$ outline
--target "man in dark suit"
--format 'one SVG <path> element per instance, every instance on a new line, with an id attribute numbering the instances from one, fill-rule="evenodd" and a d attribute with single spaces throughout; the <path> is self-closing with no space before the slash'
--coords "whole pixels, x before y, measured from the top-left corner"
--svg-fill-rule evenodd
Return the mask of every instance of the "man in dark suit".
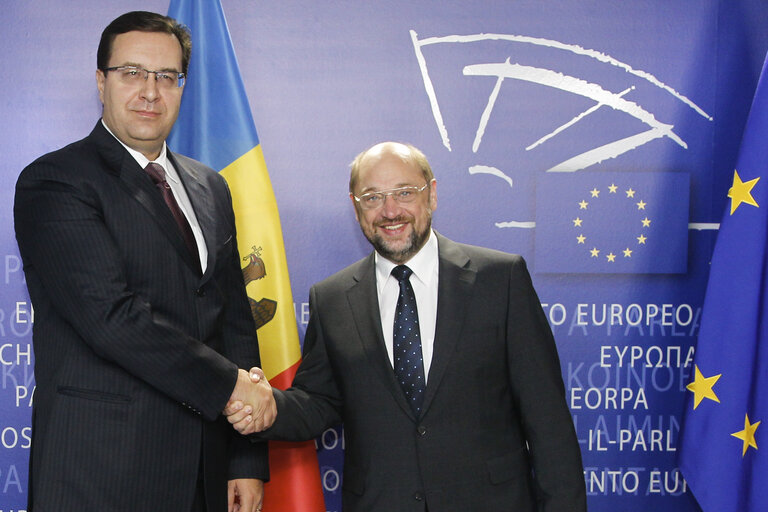
<path id="1" fill-rule="evenodd" d="M 131 12 L 117 18 L 104 31 L 98 48 L 96 80 L 104 114 L 88 137 L 36 160 L 21 173 L 16 188 L 14 220 L 29 291 L 36 313 L 34 336 L 36 386 L 30 466 L 29 510 L 36 512 L 139 511 L 222 511 L 239 507 L 242 512 L 260 511 L 264 480 L 269 478 L 266 445 L 249 442 L 233 430 L 220 413 L 231 398 L 243 402 L 259 416 L 255 422 L 269 424 L 275 412 L 270 387 L 254 385 L 244 370 L 259 361 L 257 339 L 241 273 L 230 194 L 222 177 L 208 167 L 168 150 L 164 142 L 178 114 L 191 47 L 189 33 L 174 20 L 155 13 Z"/>
<path id="2" fill-rule="evenodd" d="M 561 512 L 586 510 L 585 488 L 579 447 L 567 405 L 556 346 L 522 257 L 456 243 L 431 230 L 431 215 L 437 205 L 436 183 L 426 157 L 413 146 L 383 142 L 360 154 L 352 164 L 350 195 L 361 229 L 374 248 L 374 253 L 311 288 L 310 319 L 304 343 L 304 358 L 289 391 L 274 390 L 278 413 L 276 423 L 258 437 L 289 440 L 311 439 L 329 426 L 343 422 L 345 435 L 343 505 L 345 512 L 407 511 L 456 512 L 538 511 Z M 225 412 L 237 429 L 247 434 L 261 429 L 233 403 Z M 254 368 L 255 379 L 264 377 Z"/>

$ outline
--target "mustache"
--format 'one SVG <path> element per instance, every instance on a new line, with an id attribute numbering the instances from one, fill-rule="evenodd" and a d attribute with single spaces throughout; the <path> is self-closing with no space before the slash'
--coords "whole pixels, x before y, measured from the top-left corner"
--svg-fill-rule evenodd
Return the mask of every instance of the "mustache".
<path id="1" fill-rule="evenodd" d="M 391 218 L 383 218 L 380 220 L 375 222 L 373 225 L 377 227 L 383 225 L 381 224 L 402 223 L 413 222 L 413 217 L 409 216 L 398 215 L 398 216 Z"/>

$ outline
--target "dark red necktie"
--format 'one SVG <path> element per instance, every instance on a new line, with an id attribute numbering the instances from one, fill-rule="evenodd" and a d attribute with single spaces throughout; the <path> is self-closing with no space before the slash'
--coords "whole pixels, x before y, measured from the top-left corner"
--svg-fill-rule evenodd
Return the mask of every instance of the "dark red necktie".
<path id="1" fill-rule="evenodd" d="M 192 255 L 199 271 L 201 271 L 199 254 L 196 241 L 190 225 L 180 208 L 166 179 L 166 174 L 164 168 L 159 164 L 151 162 L 145 167 L 145 170 L 160 191 L 165 202 L 172 214 L 180 230 L 188 249 Z"/>

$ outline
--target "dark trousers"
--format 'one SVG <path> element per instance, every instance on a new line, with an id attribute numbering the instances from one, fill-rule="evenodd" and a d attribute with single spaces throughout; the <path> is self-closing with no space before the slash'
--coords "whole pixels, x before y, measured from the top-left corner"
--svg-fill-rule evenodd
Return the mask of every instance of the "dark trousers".
<path id="1" fill-rule="evenodd" d="M 190 512 L 206 512 L 207 506 L 206 508 L 205 498 L 203 470 L 203 460 L 204 456 L 202 452 L 202 440 L 201 442 L 201 451 L 199 463 L 197 483 L 195 491 L 195 494 Z"/>
<path id="2" fill-rule="evenodd" d="M 190 512 L 206 512 L 206 508 L 204 495 L 203 482 L 200 478 L 196 487 L 194 499 L 192 505 Z"/>

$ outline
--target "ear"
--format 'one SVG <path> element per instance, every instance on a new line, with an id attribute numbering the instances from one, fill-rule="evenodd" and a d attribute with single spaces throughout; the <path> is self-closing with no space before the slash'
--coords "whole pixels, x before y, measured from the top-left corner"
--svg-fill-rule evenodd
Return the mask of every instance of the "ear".
<path id="1" fill-rule="evenodd" d="M 97 70 L 96 72 L 97 88 L 99 92 L 99 98 L 103 105 L 104 99 L 105 75 L 102 70 Z"/>
<path id="2" fill-rule="evenodd" d="M 436 180 L 433 178 L 430 183 L 429 192 L 430 207 L 432 211 L 436 210 L 437 206 L 437 187 Z"/>

